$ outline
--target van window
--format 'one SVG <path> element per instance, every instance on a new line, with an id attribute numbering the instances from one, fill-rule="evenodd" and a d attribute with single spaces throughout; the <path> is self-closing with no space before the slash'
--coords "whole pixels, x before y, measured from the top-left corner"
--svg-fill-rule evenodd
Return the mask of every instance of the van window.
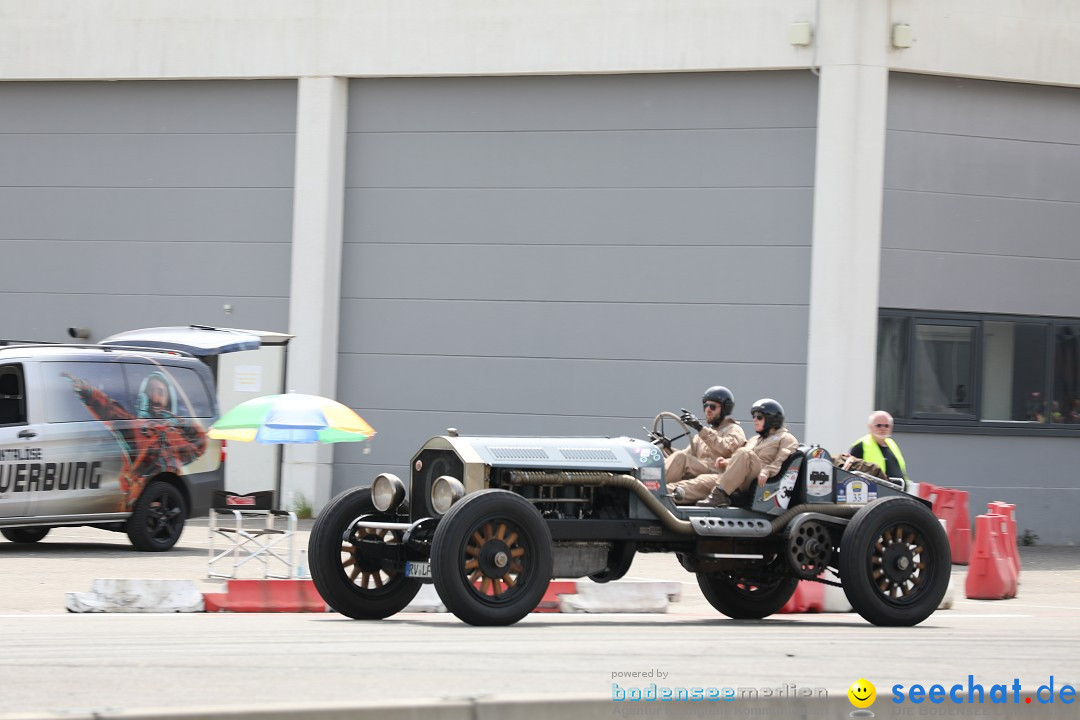
<path id="1" fill-rule="evenodd" d="M 129 391 L 137 417 L 165 414 L 178 417 L 197 418 L 209 418 L 213 416 L 213 406 L 208 392 L 198 373 L 190 368 L 160 365 L 124 364 Z"/>
<path id="2" fill-rule="evenodd" d="M 20 365 L 10 365 L 8 366 L 0 366 L 0 425 L 26 424 L 26 412 L 24 386 Z"/>
<path id="3" fill-rule="evenodd" d="M 132 410 L 127 398 L 121 367 L 115 363 L 63 362 L 46 362 L 41 364 L 43 375 L 43 384 L 46 395 L 46 421 L 55 423 L 78 422 L 99 419 L 92 409 L 110 406 L 118 407 L 123 414 L 131 414 Z"/>

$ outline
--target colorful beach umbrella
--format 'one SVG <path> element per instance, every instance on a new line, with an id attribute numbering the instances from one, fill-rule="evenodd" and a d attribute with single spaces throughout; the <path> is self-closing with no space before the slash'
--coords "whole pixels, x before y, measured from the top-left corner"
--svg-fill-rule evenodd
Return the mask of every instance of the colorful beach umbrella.
<path id="1" fill-rule="evenodd" d="M 326 397 L 294 393 L 258 397 L 237 405 L 211 426 L 209 433 L 210 438 L 237 441 L 253 441 L 264 444 L 296 444 L 354 442 L 366 440 L 375 434 L 375 430 L 361 417 L 345 405 Z"/>

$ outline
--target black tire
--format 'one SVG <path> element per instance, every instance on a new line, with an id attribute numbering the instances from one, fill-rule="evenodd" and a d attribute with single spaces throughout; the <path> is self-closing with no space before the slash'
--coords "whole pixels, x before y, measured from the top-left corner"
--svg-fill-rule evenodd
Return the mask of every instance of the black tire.
<path id="1" fill-rule="evenodd" d="M 12 542 L 27 544 L 35 543 L 41 540 L 48 534 L 51 529 L 50 527 L 21 527 L 17 528 L 7 528 L 0 530 L 0 533 L 8 540 Z"/>
<path id="2" fill-rule="evenodd" d="M 355 528 L 354 521 L 361 516 L 376 512 L 371 500 L 369 488 L 354 488 L 339 494 L 320 512 L 309 537 L 308 552 L 309 569 L 316 589 L 331 608 L 348 617 L 360 620 L 380 620 L 398 613 L 410 603 L 420 590 L 421 581 L 406 576 L 390 562 L 363 552 L 362 543 L 401 543 L 402 531 Z"/>
<path id="3" fill-rule="evenodd" d="M 135 549 L 145 552 L 160 552 L 170 550 L 176 543 L 182 534 L 187 516 L 187 504 L 181 492 L 167 482 L 157 481 L 150 483 L 139 496 L 132 513 L 126 524 L 125 529 L 129 539 Z"/>
<path id="4" fill-rule="evenodd" d="M 726 616 L 735 619 L 762 619 L 779 611 L 793 595 L 798 583 L 798 578 L 785 576 L 770 578 L 765 580 L 749 578 L 725 573 L 709 574 L 697 573 L 697 580 L 703 594 L 713 607 Z"/>
<path id="5" fill-rule="evenodd" d="M 475 626 L 508 625 L 517 622 L 535 609 L 543 597 L 552 578 L 553 564 L 552 543 L 549 529 L 537 510 L 524 498 L 505 490 L 485 490 L 467 496 L 452 507 L 437 526 L 432 543 L 432 569 L 434 583 L 442 601 L 460 620 Z"/>
<path id="6" fill-rule="evenodd" d="M 609 553 L 608 566 L 603 570 L 588 577 L 596 583 L 605 583 L 620 579 L 629 571 L 635 557 L 637 544 L 632 541 L 616 541 Z"/>
<path id="7" fill-rule="evenodd" d="M 938 608 L 947 590 L 951 572 L 951 553 L 946 533 L 933 513 L 916 499 L 905 497 L 887 497 L 864 507 L 856 514 L 842 536 L 839 564 L 842 586 L 849 602 L 863 618 L 878 626 L 913 626 L 923 621 Z"/>

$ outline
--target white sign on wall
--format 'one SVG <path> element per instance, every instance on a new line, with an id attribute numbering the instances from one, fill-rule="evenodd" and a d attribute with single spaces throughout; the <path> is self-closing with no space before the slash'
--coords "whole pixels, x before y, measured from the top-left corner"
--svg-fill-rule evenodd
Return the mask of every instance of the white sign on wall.
<path id="1" fill-rule="evenodd" d="M 234 370 L 234 378 L 233 389 L 238 392 L 251 392 L 256 393 L 262 391 L 263 381 L 263 370 L 261 365 L 237 365 Z"/>

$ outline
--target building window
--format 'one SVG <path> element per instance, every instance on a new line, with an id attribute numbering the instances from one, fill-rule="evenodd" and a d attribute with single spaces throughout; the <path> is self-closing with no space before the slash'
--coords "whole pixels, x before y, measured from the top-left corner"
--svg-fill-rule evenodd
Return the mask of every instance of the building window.
<path id="1" fill-rule="evenodd" d="M 966 427 L 1043 429 L 1080 430 L 1080 326 L 1078 320 L 881 310 L 877 343 L 876 407 L 887 410 L 903 424 Z"/>
<path id="2" fill-rule="evenodd" d="M 1045 422 L 1043 395 L 1046 384 L 1047 329 L 1045 324 L 993 321 L 984 321 L 983 329 L 982 419 L 990 421 L 1031 422 Z"/>
<path id="3" fill-rule="evenodd" d="M 1053 382 L 1053 400 L 1049 419 L 1053 422 L 1060 422 L 1080 425 L 1080 324 L 1060 325 L 1055 328 L 1053 364 L 1054 369 Z"/>
<path id="4" fill-rule="evenodd" d="M 971 398 L 974 385 L 974 351 L 976 328 L 971 325 L 951 324 L 918 320 L 914 323 L 913 374 L 914 401 L 912 407 L 914 416 L 933 417 L 953 417 L 974 418 L 974 405 Z"/>

